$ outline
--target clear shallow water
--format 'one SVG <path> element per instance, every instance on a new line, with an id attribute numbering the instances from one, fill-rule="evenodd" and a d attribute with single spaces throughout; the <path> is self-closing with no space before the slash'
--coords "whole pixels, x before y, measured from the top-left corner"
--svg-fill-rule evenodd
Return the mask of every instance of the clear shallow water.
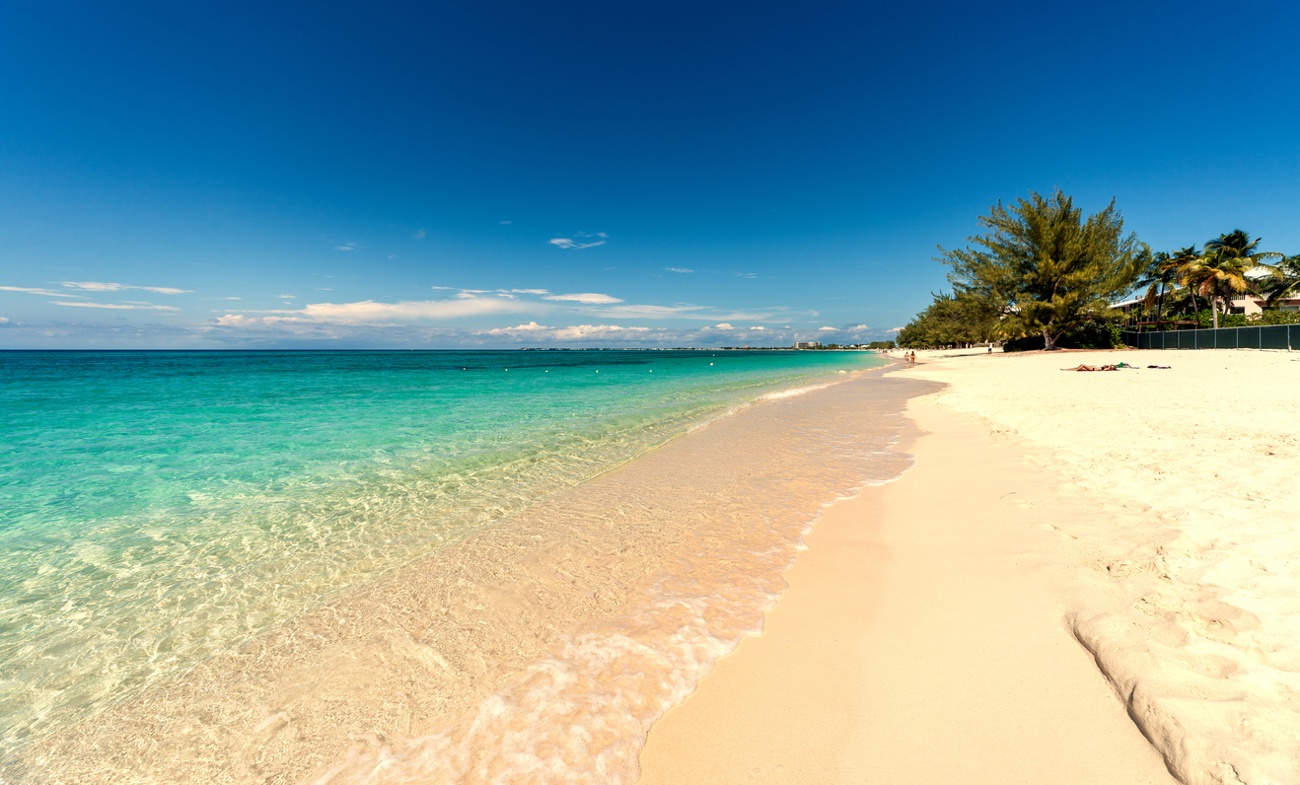
<path id="1" fill-rule="evenodd" d="M 351 587 L 359 586 L 624 462 L 671 437 L 749 400 L 829 374 L 879 364 L 875 355 L 823 352 L 561 352 L 132 353 L 0 353 L 0 748 L 54 732 L 241 643 Z"/>

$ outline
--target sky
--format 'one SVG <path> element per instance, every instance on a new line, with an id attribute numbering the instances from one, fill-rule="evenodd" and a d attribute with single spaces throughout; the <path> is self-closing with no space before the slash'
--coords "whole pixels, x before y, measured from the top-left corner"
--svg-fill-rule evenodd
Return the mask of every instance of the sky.
<path id="1" fill-rule="evenodd" d="M 1238 227 L 1264 239 L 1261 248 L 1300 254 L 1300 4 L 1285 2 L 852 2 L 591 2 L 287 3 L 63 2 L 11 0 L 0 5 L 0 348 L 503 348 L 527 346 L 785 346 L 798 339 L 841 343 L 888 339 L 947 285 L 937 248 L 963 247 L 993 204 L 1059 188 L 1090 214 L 1115 201 L 1128 229 L 1157 251 L 1201 242 Z"/>

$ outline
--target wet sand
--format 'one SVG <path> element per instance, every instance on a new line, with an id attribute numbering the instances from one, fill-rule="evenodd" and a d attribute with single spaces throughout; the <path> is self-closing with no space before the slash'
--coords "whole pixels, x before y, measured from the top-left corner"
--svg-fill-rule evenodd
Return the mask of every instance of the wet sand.
<path id="1" fill-rule="evenodd" d="M 0 751 L 0 779 L 15 783 L 276 783 L 529 783 L 608 785 L 635 780 L 637 756 L 651 722 L 689 693 L 714 662 L 760 625 L 807 530 L 826 504 L 864 484 L 896 478 L 911 462 L 895 449 L 906 397 L 935 389 L 936 385 L 866 372 L 779 393 L 652 450 L 618 468 L 540 499 L 523 511 L 324 605 L 78 725 L 14 751 Z"/>
<path id="2" fill-rule="evenodd" d="M 1300 782 L 1300 532 L 1293 523 L 1300 504 L 1300 353 L 1241 350 L 1157 351 L 1023 353 L 921 353 L 921 365 L 897 373 L 949 385 L 932 396 L 910 402 L 908 412 L 926 433 L 914 445 L 917 463 L 900 481 L 837 507 L 812 535 L 762 636 L 745 642 L 653 729 L 642 756 L 645 782 L 1171 782 L 1170 775 L 1189 785 L 1279 785 Z M 1103 373 L 1068 373 L 1061 368 L 1123 362 L 1137 368 Z M 839 653 L 829 665 L 817 659 L 834 648 Z"/>
<path id="3" fill-rule="evenodd" d="M 1094 515 L 1093 509 L 1052 493 L 1052 479 L 1026 463 L 1014 443 L 991 434 L 978 421 L 927 401 L 912 401 L 907 412 L 922 430 L 913 434 L 916 464 L 899 480 L 834 505 L 813 530 L 787 578 L 791 585 L 768 615 L 762 636 L 746 639 L 703 680 L 694 694 L 653 726 L 641 757 L 643 785 L 678 783 L 1005 783 L 1174 783 L 1158 754 L 1130 721 L 1121 702 L 1065 624 L 1066 603 L 1059 564 L 1068 558 L 1051 526 Z"/>

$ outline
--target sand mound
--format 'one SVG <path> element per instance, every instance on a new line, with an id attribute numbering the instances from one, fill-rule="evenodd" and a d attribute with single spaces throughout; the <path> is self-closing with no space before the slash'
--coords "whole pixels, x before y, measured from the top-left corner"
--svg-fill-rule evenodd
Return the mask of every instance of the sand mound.
<path id="1" fill-rule="evenodd" d="M 1059 534 L 1072 542 L 1080 568 L 1069 622 L 1078 640 L 1091 651 L 1141 729 L 1165 757 L 1171 771 L 1190 785 L 1228 784 L 1271 785 L 1300 782 L 1300 569 L 1300 529 L 1294 524 L 1300 502 L 1300 355 L 1241 350 L 922 357 L 923 365 L 905 372 L 953 385 L 936 396 L 941 404 L 986 418 L 994 430 L 1023 439 L 1037 460 L 1064 474 L 1099 511 L 1094 522 L 1072 523 Z M 1063 373 L 1060 368 L 1081 363 L 1100 365 L 1120 360 L 1141 368 L 1110 373 Z"/>

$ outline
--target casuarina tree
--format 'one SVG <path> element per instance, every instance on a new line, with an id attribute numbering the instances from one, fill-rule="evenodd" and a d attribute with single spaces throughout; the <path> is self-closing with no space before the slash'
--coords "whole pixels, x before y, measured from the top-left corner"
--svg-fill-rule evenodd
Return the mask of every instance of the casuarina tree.
<path id="1" fill-rule="evenodd" d="M 1130 291 L 1151 258 L 1149 249 L 1133 234 L 1123 235 L 1123 221 L 1113 201 L 1103 210 L 1085 219 L 1070 197 L 1058 190 L 1046 199 L 1035 192 L 1007 207 L 1000 202 L 980 222 L 988 231 L 970 238 L 970 247 L 950 251 L 940 248 L 938 260 L 953 268 L 948 276 L 958 294 L 982 298 L 1004 315 L 1006 326 L 1025 335 L 1041 334 L 1045 349 L 1054 349 L 1061 334 L 1106 316 L 1111 302 Z"/>

